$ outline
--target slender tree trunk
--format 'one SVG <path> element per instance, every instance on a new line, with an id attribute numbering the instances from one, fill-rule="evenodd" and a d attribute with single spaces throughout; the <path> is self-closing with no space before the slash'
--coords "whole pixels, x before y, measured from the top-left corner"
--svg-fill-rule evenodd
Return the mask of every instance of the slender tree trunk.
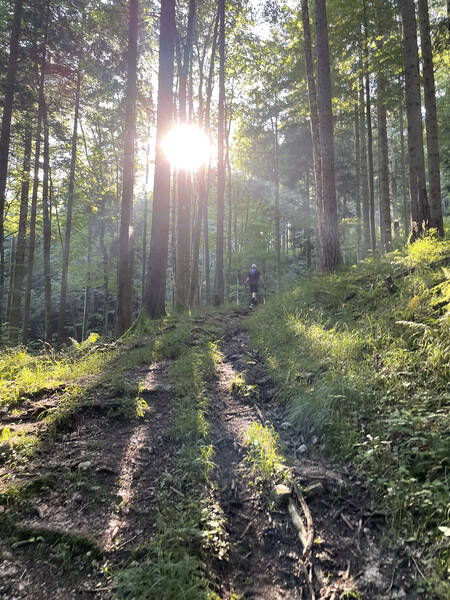
<path id="1" fill-rule="evenodd" d="M 371 247 L 373 253 L 376 249 L 375 203 L 374 184 L 373 138 L 371 107 L 370 83 L 369 68 L 368 37 L 368 26 L 366 12 L 366 1 L 364 0 L 363 7 L 364 32 L 365 36 L 364 45 L 364 71 L 365 91 L 367 130 L 367 147 L 368 169 L 369 199 L 369 215 L 370 233 Z"/>
<path id="2" fill-rule="evenodd" d="M 361 260 L 361 201 L 361 161 L 360 138 L 359 109 L 359 101 L 357 98 L 357 103 L 355 111 L 355 132 L 356 178 L 355 209 L 357 222 L 356 227 L 357 257 L 357 263 Z"/>
<path id="3" fill-rule="evenodd" d="M 203 235 L 204 257 L 204 268 L 205 286 L 205 290 L 206 304 L 209 305 L 211 304 L 211 286 L 210 263 L 209 240 L 209 230 L 208 207 L 208 197 L 206 193 L 205 201 L 203 205 Z M 208 168 L 209 173 L 210 168 Z"/>
<path id="4" fill-rule="evenodd" d="M 304 44 L 308 91 L 309 102 L 311 121 L 311 132 L 313 147 L 313 155 L 315 182 L 317 222 L 318 238 L 318 261 L 320 270 L 323 266 L 323 200 L 321 160 L 320 142 L 319 119 L 316 88 L 314 74 L 309 12 L 308 7 L 308 0 L 302 0 L 301 5 L 304 36 Z"/>
<path id="5" fill-rule="evenodd" d="M 389 157 L 387 131 L 386 98 L 386 81 L 384 72 L 384 68 L 379 68 L 376 76 L 377 84 L 377 110 L 378 132 L 378 171 L 380 206 L 380 236 L 381 248 L 383 253 L 391 251 L 392 243 L 392 232 L 389 181 Z M 377 37 L 376 44 L 379 51 L 382 52 L 384 43 L 383 22 L 383 14 L 385 7 L 383 0 L 378 0 L 376 6 L 377 28 Z"/>
<path id="6" fill-rule="evenodd" d="M 335 180 L 334 153 L 333 119 L 331 103 L 331 86 L 327 20 L 325 0 L 315 0 L 315 20 L 317 43 L 319 102 L 320 144 L 321 148 L 324 219 L 324 268 L 328 271 L 334 270 L 341 261 L 337 217 L 336 191 Z"/>
<path id="7" fill-rule="evenodd" d="M 368 186 L 367 155 L 366 132 L 364 103 L 364 89 L 363 78 L 361 75 L 360 90 L 360 115 L 359 119 L 360 131 L 361 180 L 362 190 L 362 204 L 363 226 L 363 245 L 362 256 L 366 257 L 371 246 L 370 227 L 369 193 Z"/>
<path id="8" fill-rule="evenodd" d="M 22 343 L 26 344 L 28 340 L 30 313 L 31 296 L 33 275 L 36 229 L 37 205 L 39 184 L 40 156 L 42 125 L 44 109 L 44 79 L 46 58 L 45 57 L 45 46 L 41 67 L 41 73 L 38 77 L 39 81 L 38 104 L 38 111 L 35 146 L 34 168 L 29 231 L 27 266 L 27 276 L 24 303 L 22 338 Z"/>
<path id="9" fill-rule="evenodd" d="M 407 189 L 406 174 L 405 147 L 404 136 L 403 113 L 403 105 L 402 100 L 400 100 L 399 107 L 399 118 L 400 140 L 400 152 L 401 168 L 402 190 L 402 211 L 405 239 L 407 239 L 411 230 L 411 222 Z"/>
<path id="10" fill-rule="evenodd" d="M 144 302 L 146 271 L 147 247 L 147 238 L 148 216 L 148 192 L 149 170 L 149 162 L 150 144 L 147 142 L 146 153 L 145 181 L 144 204 L 143 225 L 142 248 L 142 261 L 141 284 L 141 309 Z M 150 128 L 147 134 L 150 135 Z"/>
<path id="11" fill-rule="evenodd" d="M 11 121 L 13 108 L 14 92 L 16 77 L 22 14 L 23 0 L 15 0 L 13 18 L 11 28 L 9 55 L 4 91 L 3 108 L 0 136 L 0 327 L 3 321 L 4 276 L 5 263 L 4 256 L 4 214 L 10 140 Z"/>
<path id="12" fill-rule="evenodd" d="M 444 235 L 440 182 L 440 167 L 436 102 L 432 49 L 428 8 L 428 0 L 418 0 L 420 32 L 422 55 L 424 98 L 426 111 L 426 127 L 427 149 L 428 169 L 429 191 L 429 201 L 430 217 L 429 226 L 436 229 L 442 238 Z"/>
<path id="13" fill-rule="evenodd" d="M 279 153 L 278 130 L 278 112 L 272 122 L 272 127 L 274 138 L 274 173 L 275 195 L 275 217 L 274 221 L 275 231 L 276 273 L 276 292 L 279 293 L 280 291 L 281 268 L 280 251 L 281 242 L 280 237 L 280 221 L 279 184 Z"/>
<path id="14" fill-rule="evenodd" d="M 10 253 L 10 261 L 9 280 L 7 300 L 7 308 L 6 313 L 7 319 L 10 319 L 11 310 L 12 302 L 13 288 L 14 270 L 14 266 L 16 258 L 16 240 L 14 236 L 11 236 Z"/>
<path id="15" fill-rule="evenodd" d="M 83 315 L 82 338 L 83 342 L 88 336 L 89 314 L 91 294 L 91 282 L 92 276 L 91 272 L 92 260 L 92 235 L 93 217 L 91 214 L 89 218 L 88 229 L 88 237 L 87 254 L 86 259 L 87 263 L 86 284 L 85 289 L 84 304 Z"/>
<path id="16" fill-rule="evenodd" d="M 120 336 L 131 326 L 133 311 L 133 247 L 132 224 L 134 177 L 134 159 L 136 131 L 137 66 L 138 18 L 139 6 L 137 0 L 129 0 L 129 23 L 127 69 L 127 85 L 125 107 L 125 117 L 122 195 L 120 229 L 117 288 L 117 310 L 116 335 Z"/>
<path id="17" fill-rule="evenodd" d="M 74 116 L 73 127 L 70 168 L 68 189 L 66 222 L 63 257 L 61 288 L 58 327 L 58 341 L 61 341 L 65 336 L 64 326 L 65 322 L 66 304 L 70 247 L 72 224 L 73 203 L 74 199 L 75 171 L 76 167 L 77 155 L 78 125 L 80 98 L 81 73 L 78 67 L 75 94 Z"/>
<path id="18" fill-rule="evenodd" d="M 311 231 L 310 223 L 311 221 L 311 214 L 310 191 L 309 170 L 310 169 L 306 168 L 305 181 L 306 195 L 306 199 L 305 212 L 306 212 L 308 225 L 305 231 L 306 245 L 306 262 L 307 270 L 310 275 L 312 267 L 312 254 Z M 295 258 L 295 232 L 296 231 L 292 230 L 292 238 L 293 254 Z"/>
<path id="19" fill-rule="evenodd" d="M 10 317 L 10 342 L 17 345 L 19 333 L 21 326 L 21 303 L 23 292 L 25 265 L 26 233 L 28 213 L 29 192 L 30 182 L 30 172 L 32 137 L 31 117 L 29 116 L 29 120 L 26 126 L 24 138 L 24 153 L 20 208 L 19 223 L 13 280 L 12 285 L 12 295 Z"/>
<path id="20" fill-rule="evenodd" d="M 104 238 L 105 234 L 105 215 L 103 215 L 101 220 L 100 235 L 100 247 L 102 252 L 103 262 L 103 335 L 108 337 L 109 305 L 109 258 L 107 249 Z"/>
<path id="21" fill-rule="evenodd" d="M 429 210 L 426 191 L 426 186 L 423 139 L 419 70 L 419 63 L 417 41 L 417 30 L 414 0 L 400 0 L 399 3 L 401 11 L 404 33 L 403 43 L 405 71 L 405 92 L 408 127 L 408 146 L 411 202 L 412 240 L 429 224 Z"/>
<path id="22" fill-rule="evenodd" d="M 227 246 L 227 270 L 226 285 L 227 289 L 226 292 L 227 302 L 231 301 L 230 293 L 231 279 L 232 255 L 232 206 L 233 202 L 232 195 L 232 177 L 230 157 L 230 140 L 229 140 L 231 124 L 231 114 L 230 116 L 230 125 L 227 132 L 226 141 L 226 156 L 225 160 L 227 172 L 227 188 L 228 210 Z"/>
<path id="23" fill-rule="evenodd" d="M 162 151 L 161 144 L 171 127 L 173 116 L 173 83 L 175 35 L 175 0 L 167 0 L 161 4 L 159 51 L 158 99 L 157 114 L 157 128 L 152 222 L 149 257 L 148 278 L 144 300 L 144 305 L 150 316 L 156 317 L 165 313 L 166 277 L 168 258 L 168 251 L 170 208 L 170 164 Z M 172 234 L 172 249 L 175 240 Z"/>
<path id="24" fill-rule="evenodd" d="M 224 239 L 224 203 L 225 181 L 224 148 L 224 132 L 225 127 L 224 116 L 225 94 L 225 0 L 218 0 L 219 20 L 219 91 L 218 114 L 218 153 L 217 176 L 217 226 L 216 249 L 216 261 L 214 295 L 214 304 L 217 306 L 223 303 L 224 299 L 224 266 L 223 261 Z"/>
<path id="25" fill-rule="evenodd" d="M 42 211 L 43 209 L 43 249 L 44 271 L 44 297 L 45 319 L 45 340 L 50 341 L 53 333 L 52 322 L 52 301 L 51 278 L 51 216 L 49 196 L 49 133 L 47 108 L 45 99 L 44 98 L 43 115 L 44 143 L 43 162 Z"/>

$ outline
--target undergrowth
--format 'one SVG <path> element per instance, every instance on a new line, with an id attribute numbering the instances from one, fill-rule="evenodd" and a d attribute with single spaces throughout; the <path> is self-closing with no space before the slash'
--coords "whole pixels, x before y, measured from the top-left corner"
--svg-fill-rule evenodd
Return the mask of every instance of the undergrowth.
<path id="1" fill-rule="evenodd" d="M 393 531 L 408 552 L 414 544 L 422 547 L 422 570 L 428 574 L 423 583 L 433 598 L 447 598 L 450 590 L 448 583 L 450 517 L 448 475 L 450 451 L 450 266 L 450 244 L 428 234 L 403 251 L 395 251 L 383 258 L 368 259 L 355 267 L 342 269 L 334 274 L 317 276 L 261 306 L 249 321 L 254 342 L 265 353 L 273 379 L 279 383 L 279 398 L 290 403 L 292 426 L 304 433 L 308 430 L 321 433 L 325 448 L 329 453 L 342 459 L 355 461 L 388 510 Z"/>

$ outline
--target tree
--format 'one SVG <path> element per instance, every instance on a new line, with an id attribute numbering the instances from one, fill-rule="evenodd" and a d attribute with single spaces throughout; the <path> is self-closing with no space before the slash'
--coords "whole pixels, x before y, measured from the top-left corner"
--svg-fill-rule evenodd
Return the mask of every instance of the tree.
<path id="1" fill-rule="evenodd" d="M 136 129 L 137 64 L 138 16 L 138 0 L 129 0 L 129 22 L 127 68 L 127 85 L 125 103 L 125 118 L 123 164 L 123 179 L 120 228 L 117 291 L 117 311 L 116 334 L 121 335 L 131 326 L 132 320 L 133 285 L 133 250 L 132 221 L 134 174 L 134 160 Z"/>
<path id="2" fill-rule="evenodd" d="M 219 20 L 219 90 L 218 113 L 218 153 L 217 176 L 217 226 L 216 249 L 216 263 L 214 297 L 214 302 L 216 306 L 222 304 L 224 300 L 224 220 L 225 169 L 224 154 L 225 112 L 225 0 L 218 0 Z"/>
<path id="3" fill-rule="evenodd" d="M 173 116 L 173 69 L 176 28 L 175 27 L 175 0 L 166 0 L 161 3 L 159 46 L 158 99 L 155 168 L 153 198 L 153 208 L 151 238 L 148 262 L 148 278 L 144 302 L 144 306 L 151 318 L 165 314 L 166 276 L 168 260 L 168 251 L 170 204 L 170 164 L 162 149 L 161 144 L 171 127 Z"/>
<path id="4" fill-rule="evenodd" d="M 439 151 L 435 85 L 434 76 L 433 60 L 428 9 L 428 0 L 418 0 L 419 18 L 422 57 L 423 73 L 424 98 L 426 113 L 426 130 L 427 148 L 429 191 L 429 199 L 430 217 L 429 226 L 436 229 L 440 236 L 444 237 L 441 196 Z"/>
<path id="5" fill-rule="evenodd" d="M 318 97 L 322 177 L 324 218 L 323 239 L 323 260 L 325 270 L 330 271 L 334 270 L 340 262 L 340 251 L 337 218 L 336 191 L 335 178 L 334 153 L 333 120 L 331 101 L 331 86 L 329 52 L 327 21 L 325 0 L 315 0 L 315 21 L 317 44 L 318 83 L 319 91 Z"/>
<path id="6" fill-rule="evenodd" d="M 399 1 L 404 31 L 403 41 L 405 76 L 405 93 L 408 128 L 408 146 L 410 181 L 411 211 L 413 239 L 427 227 L 429 222 L 429 209 L 427 201 L 424 156 L 420 91 L 419 64 L 417 41 L 417 30 L 414 0 L 403 0 Z"/>
<path id="7" fill-rule="evenodd" d="M 15 0 L 11 31 L 9 54 L 4 93 L 3 109 L 0 136 L 0 324 L 1 326 L 3 315 L 4 275 L 5 262 L 4 249 L 4 219 L 5 199 L 8 168 L 8 161 L 11 131 L 11 123 L 16 77 L 22 14 L 23 0 Z"/>

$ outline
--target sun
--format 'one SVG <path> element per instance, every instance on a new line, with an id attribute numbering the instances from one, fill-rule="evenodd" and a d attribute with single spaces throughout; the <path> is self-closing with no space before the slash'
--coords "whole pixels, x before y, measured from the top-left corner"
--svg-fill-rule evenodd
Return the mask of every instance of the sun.
<path id="1" fill-rule="evenodd" d="M 173 127 L 162 143 L 162 149 L 172 166 L 178 169 L 190 171 L 196 171 L 199 167 L 208 162 L 211 155 L 211 144 L 209 139 L 205 132 L 195 125 L 180 124 Z"/>

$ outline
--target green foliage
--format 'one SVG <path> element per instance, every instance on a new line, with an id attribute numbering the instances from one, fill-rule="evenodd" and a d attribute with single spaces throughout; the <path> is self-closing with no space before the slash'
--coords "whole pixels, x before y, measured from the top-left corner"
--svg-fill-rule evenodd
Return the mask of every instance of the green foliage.
<path id="1" fill-rule="evenodd" d="M 259 308 L 250 319 L 252 337 L 261 350 L 265 352 L 273 377 L 281 386 L 280 399 L 290 403 L 292 425 L 303 432 L 306 426 L 321 432 L 327 449 L 334 456 L 357 461 L 366 478 L 390 509 L 391 523 L 406 540 L 413 534 L 418 543 L 425 543 L 439 578 L 444 572 L 444 535 L 439 527 L 448 527 L 449 510 L 448 463 L 450 452 L 449 388 L 450 372 L 450 319 L 448 289 L 448 270 L 443 264 L 450 259 L 450 242 L 440 242 L 430 233 L 402 252 L 396 251 L 381 259 L 366 260 L 361 265 L 326 276 L 317 276 Z"/>
<path id="2" fill-rule="evenodd" d="M 278 435 L 272 427 L 266 427 L 257 422 L 253 422 L 249 427 L 244 437 L 244 444 L 248 449 L 248 459 L 253 468 L 259 472 L 263 479 L 267 481 L 271 479 L 279 472 L 282 467 L 282 458 L 279 452 L 278 445 Z"/>
<path id="3" fill-rule="evenodd" d="M 234 397 L 254 402 L 258 400 L 259 396 L 258 385 L 247 384 L 245 378 L 245 373 L 238 373 L 235 377 L 230 384 L 230 390 Z"/>

